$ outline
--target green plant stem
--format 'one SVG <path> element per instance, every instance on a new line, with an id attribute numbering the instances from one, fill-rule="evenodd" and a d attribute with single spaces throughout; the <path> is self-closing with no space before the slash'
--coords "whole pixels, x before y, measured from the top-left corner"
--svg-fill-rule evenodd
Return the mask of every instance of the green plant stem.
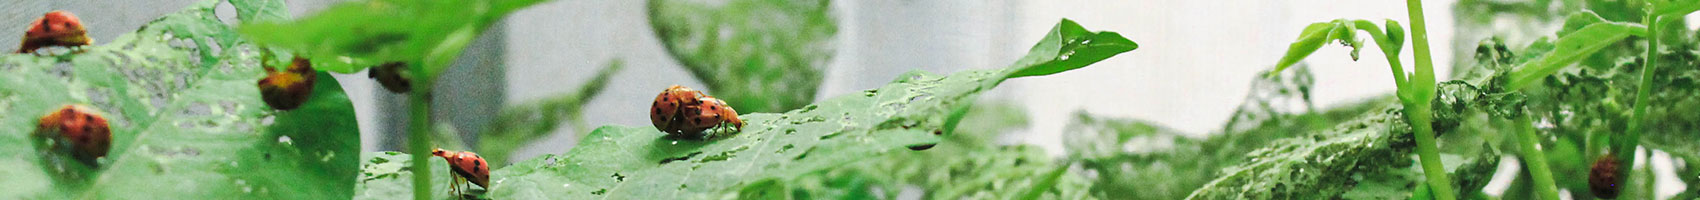
<path id="1" fill-rule="evenodd" d="M 1647 42 L 1641 76 L 1633 106 L 1633 111 L 1625 134 L 1620 138 L 1608 136 L 1612 148 L 1609 152 L 1617 155 L 1626 166 L 1631 166 L 1635 163 L 1637 158 L 1634 154 L 1644 127 L 1647 108 L 1650 103 L 1650 95 L 1653 85 L 1654 74 L 1657 67 L 1659 43 L 1659 28 L 1662 26 L 1660 22 L 1661 17 L 1650 12 L 1642 21 L 1647 27 L 1646 36 Z M 1634 172 L 1633 167 L 1620 167 L 1617 174 L 1630 174 Z M 1626 180 L 1620 180 L 1620 184 L 1629 182 Z"/>
<path id="2" fill-rule="evenodd" d="M 1403 45 L 1390 43 L 1387 40 L 1396 40 L 1395 38 L 1391 38 L 1380 29 L 1372 22 L 1365 20 L 1354 20 L 1355 27 L 1370 35 L 1375 39 L 1378 47 L 1381 48 L 1389 64 L 1396 87 L 1407 82 L 1402 65 L 1398 55 L 1398 49 L 1391 48 L 1399 48 Z M 1388 23 L 1392 23 L 1390 20 Z"/>
<path id="3" fill-rule="evenodd" d="M 1393 73 L 1394 78 L 1396 87 L 1400 87 L 1407 82 L 1406 78 L 1404 76 L 1404 70 L 1401 62 L 1396 54 L 1391 55 L 1387 55 L 1387 59 L 1390 67 L 1390 69 Z"/>
<path id="4" fill-rule="evenodd" d="M 1432 194 L 1431 190 L 1427 184 L 1421 184 L 1416 187 L 1413 191 L 1412 196 L 1409 200 L 1433 200 L 1434 198 Z"/>
<path id="5" fill-rule="evenodd" d="M 1650 99 L 1650 95 L 1653 85 L 1654 75 L 1657 68 L 1659 41 L 1660 16 L 1650 15 L 1643 19 L 1648 27 L 1647 36 L 1647 48 L 1639 84 L 1633 106 L 1633 112 L 1629 121 L 1627 131 L 1623 138 L 1612 138 L 1613 148 L 1613 153 L 1620 155 L 1632 155 L 1638 144 L 1640 135 L 1644 129 L 1645 117 Z M 1635 163 L 1635 156 L 1619 156 L 1627 159 L 1622 163 Z"/>
<path id="6" fill-rule="evenodd" d="M 1530 118 L 1526 113 L 1515 118 L 1516 133 L 1516 137 L 1519 147 L 1523 153 L 1524 163 L 1532 179 L 1537 190 L 1543 199 L 1552 200 L 1560 200 L 1557 188 L 1552 177 L 1545 154 L 1538 148 L 1539 140 Z"/>
<path id="7" fill-rule="evenodd" d="M 1411 120 L 1417 142 L 1417 149 L 1423 170 L 1427 177 L 1427 182 L 1437 200 L 1456 200 L 1456 194 L 1450 185 L 1451 181 L 1448 177 L 1441 161 L 1431 124 L 1430 103 L 1433 96 L 1435 83 L 1431 56 L 1426 35 L 1426 26 L 1420 0 L 1407 0 L 1408 13 L 1411 23 L 1411 34 L 1415 58 L 1415 75 L 1410 77 L 1409 81 L 1400 85 L 1402 101 L 1405 105 L 1407 117 Z"/>
<path id="8" fill-rule="evenodd" d="M 1407 106 L 1407 117 L 1411 120 L 1413 128 L 1416 132 L 1417 148 L 1422 167 L 1427 179 L 1428 184 L 1433 192 L 1434 199 L 1445 200 L 1455 200 L 1456 193 L 1452 189 L 1450 185 L 1451 182 L 1447 175 L 1442 163 L 1441 163 L 1435 136 L 1430 125 L 1432 124 L 1430 112 L 1427 105 L 1415 105 L 1411 106 Z"/>
<path id="9" fill-rule="evenodd" d="M 408 135 L 408 151 L 412 156 L 410 171 L 413 178 L 414 196 L 416 200 L 431 200 L 431 168 L 429 156 L 431 141 L 428 133 L 431 129 L 428 100 L 430 84 L 428 78 L 423 78 L 423 70 L 411 70 L 415 73 L 413 85 L 414 91 L 409 92 L 410 121 Z"/>

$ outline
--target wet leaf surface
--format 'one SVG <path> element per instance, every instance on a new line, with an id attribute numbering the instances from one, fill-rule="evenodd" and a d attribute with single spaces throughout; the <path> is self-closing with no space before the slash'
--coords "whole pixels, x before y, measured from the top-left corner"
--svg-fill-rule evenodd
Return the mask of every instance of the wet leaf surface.
<path id="1" fill-rule="evenodd" d="M 268 199 L 338 199 L 352 196 L 359 148 L 359 138 L 351 104 L 336 81 L 318 81 L 311 99 L 295 111 L 279 112 L 262 103 L 255 81 L 264 76 L 260 62 L 280 64 L 285 60 L 262 56 L 262 50 L 237 37 L 234 31 L 214 15 L 213 7 L 221 1 L 203 1 L 181 12 L 167 15 L 132 33 L 105 44 L 82 48 L 82 52 L 44 56 L 14 54 L 0 56 L 0 111 L 9 114 L 0 116 L 0 170 L 0 199 L 113 199 L 117 198 L 198 199 L 257 198 Z M 33 148 L 30 138 L 37 117 L 64 104 L 88 104 L 106 113 L 113 129 L 113 149 L 98 167 L 62 162 L 62 155 L 43 153 Z M 281 1 L 235 1 L 240 19 L 261 19 L 287 16 Z"/>

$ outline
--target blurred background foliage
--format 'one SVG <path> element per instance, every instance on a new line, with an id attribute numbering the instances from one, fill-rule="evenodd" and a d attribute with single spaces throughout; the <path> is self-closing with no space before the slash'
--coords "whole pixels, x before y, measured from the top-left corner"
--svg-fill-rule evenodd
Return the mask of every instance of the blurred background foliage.
<path id="1" fill-rule="evenodd" d="M 622 60 L 612 60 L 605 67 L 597 71 L 593 77 L 573 92 L 519 104 L 508 105 L 500 110 L 495 119 L 491 121 L 479 135 L 476 143 L 465 141 L 456 127 L 442 122 L 437 126 L 439 131 L 433 133 L 433 139 L 439 148 L 452 149 L 462 149 L 477 152 L 494 167 L 504 166 L 511 163 L 508 158 L 521 148 L 535 143 L 547 137 L 556 130 L 565 127 L 571 127 L 574 133 L 588 133 L 591 126 L 584 122 L 583 108 L 586 103 L 599 95 L 610 78 L 624 67 Z"/>
<path id="2" fill-rule="evenodd" d="M 726 101 L 741 112 L 777 112 L 799 108 L 813 101 L 824 77 L 826 63 L 834 53 L 832 38 L 838 31 L 838 23 L 829 11 L 830 0 L 725 0 L 709 1 L 687 0 L 649 0 L 648 4 L 650 24 L 670 54 L 696 78 L 707 85 L 706 92 Z"/>

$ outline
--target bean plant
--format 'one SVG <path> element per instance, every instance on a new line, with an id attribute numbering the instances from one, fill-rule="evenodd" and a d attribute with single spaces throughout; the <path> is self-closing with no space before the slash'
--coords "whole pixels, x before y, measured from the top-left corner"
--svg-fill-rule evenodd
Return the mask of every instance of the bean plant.
<path id="1" fill-rule="evenodd" d="M 746 125 L 736 131 L 704 139 L 675 138 L 648 125 L 586 126 L 580 108 L 603 90 L 608 79 L 623 68 L 617 59 L 599 70 L 576 70 L 595 76 L 571 93 L 508 107 L 477 142 L 459 141 L 453 128 L 430 122 L 428 104 L 434 81 L 470 42 L 507 15 L 544 0 L 371 0 L 341 3 L 306 17 L 291 18 L 280 1 L 204 0 L 107 43 L 42 54 L 0 55 L 0 114 L 0 161 L 0 199 L 109 199 L 114 198 L 219 199 L 898 199 L 915 190 L 924 199 L 1486 199 L 1651 198 L 1652 174 L 1647 167 L 1635 167 L 1637 149 L 1672 155 L 1678 180 L 1688 184 L 1674 199 L 1700 198 L 1699 127 L 1700 43 L 1681 17 L 1700 9 L 1700 0 L 1605 1 L 1462 1 L 1460 21 L 1487 22 L 1478 16 L 1517 15 L 1559 25 L 1554 35 L 1523 36 L 1500 33 L 1457 51 L 1472 58 L 1454 62 L 1452 80 L 1436 80 L 1421 0 L 1407 0 L 1409 29 L 1397 20 L 1342 19 L 1310 24 L 1268 72 L 1255 78 L 1245 100 L 1222 128 L 1209 134 L 1189 134 L 1148 120 L 1113 117 L 1101 110 L 1079 110 L 1062 132 L 1065 151 L 1055 155 L 1035 146 L 997 141 L 1026 127 L 1030 119 L 1017 103 L 976 97 L 1010 79 L 1068 72 L 1138 49 L 1139 44 L 1114 31 L 1093 31 L 1071 20 L 1061 19 L 1025 55 L 1008 66 L 939 74 L 922 71 L 907 72 L 881 87 L 812 102 L 818 82 L 793 80 L 820 76 L 828 39 L 838 30 L 824 1 L 650 1 L 650 23 L 674 59 L 710 87 L 705 92 L 726 95 Z M 361 152 L 352 105 L 337 81 L 321 78 L 300 108 L 280 111 L 265 103 L 253 82 L 288 64 L 292 56 L 309 59 L 317 76 L 391 70 L 409 85 L 410 120 L 404 152 Z M 1329 43 L 1350 47 L 1354 61 L 1367 40 L 1382 51 L 1397 89 L 1393 93 L 1337 105 L 1313 105 L 1315 78 L 1302 60 Z M 45 149 L 34 133 L 38 117 L 64 105 L 87 105 L 108 117 L 113 135 L 112 153 L 86 164 Z M 489 185 L 451 190 L 450 163 L 429 156 L 432 148 L 476 151 L 491 163 Z M 563 127 L 564 121 L 582 133 L 578 144 L 557 154 L 528 158 L 511 157 L 516 148 Z M 1520 165 L 1506 190 L 1490 196 L 1484 188 L 1499 174 L 1502 155 L 1514 156 Z M 792 23 L 761 24 L 757 13 L 776 13 Z M 1621 157 L 1614 171 L 1595 170 L 1601 157 Z M 235 22 L 218 18 L 221 3 L 235 8 Z M 607 100 L 648 102 L 648 98 Z M 1413 52 L 1400 52 L 1408 40 Z M 773 82 L 798 83 L 774 88 Z"/>

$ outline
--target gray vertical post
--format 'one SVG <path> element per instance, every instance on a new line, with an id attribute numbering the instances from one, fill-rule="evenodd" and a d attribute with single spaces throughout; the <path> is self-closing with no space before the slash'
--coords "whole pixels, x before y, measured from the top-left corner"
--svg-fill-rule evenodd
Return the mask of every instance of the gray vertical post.
<path id="1" fill-rule="evenodd" d="M 506 96 L 505 64 L 503 57 L 506 44 L 506 22 L 498 22 L 470 45 L 466 49 L 450 68 L 446 70 L 438 78 L 432 92 L 432 121 L 438 124 L 447 124 L 453 126 L 462 140 L 467 142 L 469 146 L 476 143 L 478 134 L 498 113 Z M 378 150 L 401 150 L 405 141 L 408 122 L 407 96 L 379 89 L 374 91 L 379 106 L 382 141 Z M 365 138 L 369 140 L 379 138 Z"/>

